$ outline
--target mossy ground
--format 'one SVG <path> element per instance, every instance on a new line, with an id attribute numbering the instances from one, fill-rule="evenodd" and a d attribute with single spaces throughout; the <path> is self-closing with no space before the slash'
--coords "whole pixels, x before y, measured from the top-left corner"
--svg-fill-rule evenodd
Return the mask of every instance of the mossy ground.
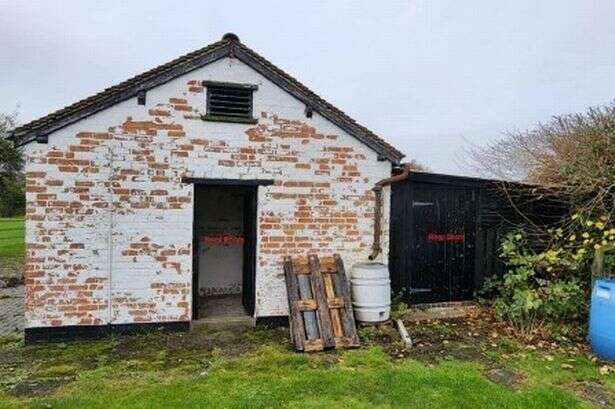
<path id="1" fill-rule="evenodd" d="M 604 372 L 604 365 L 597 362 L 573 344 L 530 348 L 500 333 L 494 338 L 491 322 L 454 320 L 407 324 L 415 340 L 415 348 L 404 352 L 394 330 L 390 328 L 360 330 L 363 345 L 361 349 L 310 354 L 295 354 L 288 339 L 288 329 L 248 329 L 214 330 L 198 329 L 190 333 L 167 334 L 156 332 L 127 337 L 116 337 L 95 341 L 25 346 L 17 339 L 2 339 L 0 343 L 0 407 L 185 407 L 256 408 L 319 407 L 380 408 L 403 407 L 439 408 L 566 408 L 611 407 L 615 391 L 615 374 Z M 476 325 L 471 330 L 466 321 Z"/>

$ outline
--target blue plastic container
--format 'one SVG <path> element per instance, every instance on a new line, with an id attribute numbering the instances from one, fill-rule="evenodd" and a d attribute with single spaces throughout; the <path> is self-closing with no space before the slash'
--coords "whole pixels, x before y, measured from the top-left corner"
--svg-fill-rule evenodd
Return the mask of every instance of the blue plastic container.
<path id="1" fill-rule="evenodd" d="M 615 360 L 615 279 L 600 279 L 595 282 L 592 294 L 590 309 L 589 332 L 590 343 L 594 353 L 604 360 Z"/>

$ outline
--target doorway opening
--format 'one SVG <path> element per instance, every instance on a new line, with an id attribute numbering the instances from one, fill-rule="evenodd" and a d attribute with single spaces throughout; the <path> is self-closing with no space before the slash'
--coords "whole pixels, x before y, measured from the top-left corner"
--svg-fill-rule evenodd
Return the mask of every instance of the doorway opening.
<path id="1" fill-rule="evenodd" d="M 256 210 L 256 186 L 206 185 L 195 185 L 193 236 L 193 319 L 249 317 L 254 316 L 255 292 Z"/>

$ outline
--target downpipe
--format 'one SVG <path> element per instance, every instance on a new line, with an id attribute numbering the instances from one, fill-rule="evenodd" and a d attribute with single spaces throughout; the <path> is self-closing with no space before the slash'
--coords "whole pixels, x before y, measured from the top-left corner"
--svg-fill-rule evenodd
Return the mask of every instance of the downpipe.
<path id="1" fill-rule="evenodd" d="M 405 163 L 400 174 L 381 180 L 374 185 L 373 190 L 375 194 L 374 221 L 374 226 L 372 251 L 368 258 L 371 261 L 375 260 L 376 258 L 382 251 L 380 243 L 381 239 L 382 221 L 382 196 L 384 187 L 407 179 L 411 171 L 411 165 Z"/>

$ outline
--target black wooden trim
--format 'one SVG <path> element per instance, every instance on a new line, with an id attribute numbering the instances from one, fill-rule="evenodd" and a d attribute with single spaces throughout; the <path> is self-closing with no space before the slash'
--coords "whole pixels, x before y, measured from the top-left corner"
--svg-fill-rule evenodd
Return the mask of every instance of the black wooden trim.
<path id="1" fill-rule="evenodd" d="M 146 105 L 146 99 L 147 91 L 143 90 L 137 93 L 137 101 L 138 105 Z"/>
<path id="2" fill-rule="evenodd" d="M 203 178 L 187 177 L 183 177 L 181 180 L 182 183 L 190 184 L 189 183 L 201 185 L 222 186 L 269 186 L 274 184 L 274 180 L 270 179 L 217 179 Z"/>
<path id="3" fill-rule="evenodd" d="M 265 317 L 256 317 L 256 326 L 266 327 L 270 328 L 283 327 L 289 327 L 289 316 L 267 316 Z"/>
<path id="4" fill-rule="evenodd" d="M 25 328 L 24 333 L 25 344 L 30 344 L 40 342 L 59 342 L 77 340 L 100 339 L 113 334 L 124 335 L 136 334 L 154 331 L 175 332 L 185 332 L 190 330 L 190 321 L 179 321 L 177 322 L 143 323 L 125 324 L 116 324 L 93 326 L 75 326 L 47 327 Z"/>
<path id="5" fill-rule="evenodd" d="M 209 115 L 201 115 L 201 119 L 205 121 L 220 122 L 238 123 L 247 124 L 257 124 L 259 119 L 253 118 L 235 117 L 231 116 Z"/>
<path id="6" fill-rule="evenodd" d="M 443 185 L 450 185 L 466 187 L 481 187 L 491 185 L 489 184 L 503 183 L 516 184 L 513 182 L 509 182 L 487 179 L 472 177 L 424 172 L 417 172 L 413 171 L 409 173 L 407 180 L 413 183 L 438 184 Z"/>
<path id="7" fill-rule="evenodd" d="M 313 116 L 313 112 L 314 110 L 312 106 L 306 105 L 305 110 L 305 114 L 307 118 L 312 118 Z"/>
<path id="8" fill-rule="evenodd" d="M 240 88 L 252 90 L 257 90 L 259 85 L 253 84 L 225 82 L 224 82 L 208 80 L 205 80 L 201 82 L 201 84 L 206 87 L 210 86 L 215 87 L 219 87 Z"/>
<path id="9" fill-rule="evenodd" d="M 258 237 L 257 238 L 258 222 L 258 186 L 248 186 L 244 188 L 244 214 L 243 212 L 244 223 L 243 234 L 245 239 L 244 244 L 242 274 L 242 303 L 248 315 L 254 316 L 256 301 L 256 284 L 257 258 L 256 260 Z"/>
<path id="10" fill-rule="evenodd" d="M 35 139 L 37 143 L 46 144 L 48 143 L 48 135 L 37 135 Z"/>
<path id="11" fill-rule="evenodd" d="M 115 324 L 110 326 L 111 333 L 115 334 L 126 335 L 155 331 L 176 332 L 189 331 L 191 327 L 191 321 L 178 321 L 176 322 L 146 323 L 128 324 Z"/>

